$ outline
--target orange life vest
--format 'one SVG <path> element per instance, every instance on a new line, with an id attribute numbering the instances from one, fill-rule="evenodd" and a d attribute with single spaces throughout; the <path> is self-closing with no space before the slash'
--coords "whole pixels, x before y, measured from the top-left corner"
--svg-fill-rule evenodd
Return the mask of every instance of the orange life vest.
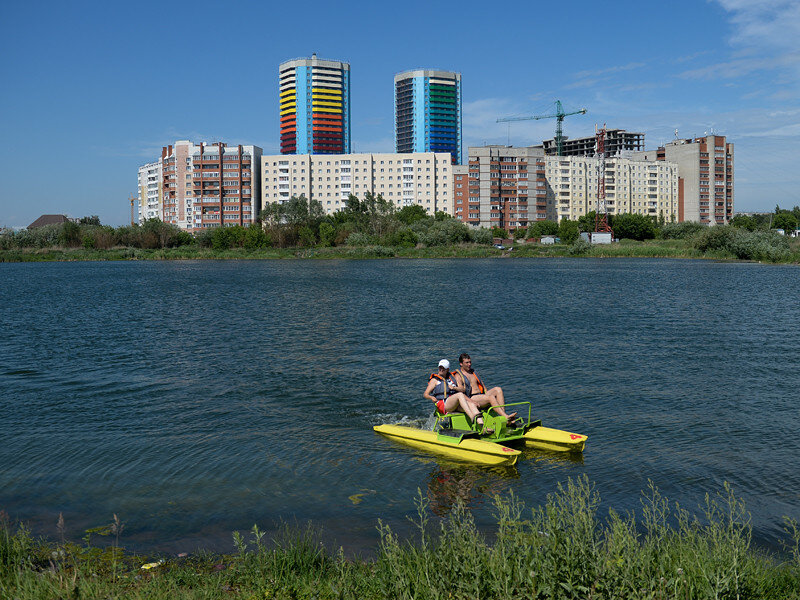
<path id="1" fill-rule="evenodd" d="M 447 386 L 447 381 L 453 382 L 453 385 L 457 385 L 452 373 L 450 373 L 449 377 L 446 379 L 437 373 L 434 373 L 429 376 L 429 381 L 436 378 L 440 383 L 435 386 L 431 394 L 438 400 L 446 399 L 451 393 L 455 393 Z"/>
<path id="2" fill-rule="evenodd" d="M 464 380 L 467 391 L 467 395 L 470 396 L 474 395 L 471 386 L 471 382 L 461 368 L 456 371 L 461 375 Z M 486 393 L 486 389 L 483 383 L 475 371 L 473 371 L 472 374 L 475 378 L 477 382 L 478 388 L 478 392 L 476 393 L 484 394 Z"/>

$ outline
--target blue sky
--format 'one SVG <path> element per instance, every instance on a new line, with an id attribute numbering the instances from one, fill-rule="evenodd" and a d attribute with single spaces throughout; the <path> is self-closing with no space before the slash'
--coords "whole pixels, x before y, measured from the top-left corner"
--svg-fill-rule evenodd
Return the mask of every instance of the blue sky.
<path id="1" fill-rule="evenodd" d="M 548 113 L 559 98 L 567 109 L 588 108 L 588 114 L 566 117 L 565 134 L 574 137 L 592 134 L 596 123 L 645 133 L 647 149 L 674 138 L 717 132 L 735 143 L 735 206 L 738 212 L 800 205 L 800 55 L 800 2 L 781 0 L 706 0 L 587 2 L 428 2 L 378 3 L 348 11 L 343 3 L 153 2 L 4 2 L 0 8 L 0 177 L 0 226 L 26 226 L 42 213 L 64 213 L 74 217 L 97 214 L 105 224 L 122 225 L 129 219 L 128 195 L 136 192 L 137 166 L 157 158 L 161 147 L 180 139 L 256 144 L 270 154 L 279 151 L 277 69 L 280 61 L 313 53 L 351 63 L 352 140 L 354 151 L 393 151 L 392 77 L 397 72 L 422 66 L 462 72 L 465 146 L 492 143 L 532 144 L 553 136 L 553 120 L 496 124 L 497 117 Z"/>

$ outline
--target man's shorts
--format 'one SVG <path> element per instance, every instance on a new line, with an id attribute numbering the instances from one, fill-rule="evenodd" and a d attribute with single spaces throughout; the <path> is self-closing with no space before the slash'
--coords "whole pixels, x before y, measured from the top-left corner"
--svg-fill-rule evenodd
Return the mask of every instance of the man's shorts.
<path id="1" fill-rule="evenodd" d="M 439 413 L 443 415 L 447 414 L 447 412 L 445 408 L 445 402 L 444 400 L 440 400 L 436 402 L 436 407 Z"/>

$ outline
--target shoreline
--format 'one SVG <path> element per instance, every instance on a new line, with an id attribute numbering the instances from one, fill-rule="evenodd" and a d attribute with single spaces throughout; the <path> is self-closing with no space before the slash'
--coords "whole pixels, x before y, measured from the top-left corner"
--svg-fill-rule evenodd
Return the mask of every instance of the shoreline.
<path id="1" fill-rule="evenodd" d="M 796 265 L 800 264 L 800 251 L 793 252 L 786 260 L 773 262 L 741 259 L 726 251 L 701 251 L 682 240 L 653 240 L 642 242 L 626 241 L 619 243 L 586 247 L 563 245 L 520 244 L 509 250 L 474 244 L 422 247 L 359 246 L 270 248 L 253 250 L 238 248 L 219 250 L 189 246 L 169 248 L 145 249 L 126 247 L 105 249 L 63 248 L 0 250 L 0 261 L 5 263 L 149 260 L 281 260 L 326 259 L 375 259 L 396 258 L 419 259 L 462 258 L 550 258 L 565 257 L 588 258 L 647 258 L 692 259 Z"/>

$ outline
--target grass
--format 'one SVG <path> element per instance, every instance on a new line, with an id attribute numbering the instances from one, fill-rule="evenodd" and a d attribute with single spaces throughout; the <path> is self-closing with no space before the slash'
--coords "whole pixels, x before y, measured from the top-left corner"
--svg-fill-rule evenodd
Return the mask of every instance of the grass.
<path id="1" fill-rule="evenodd" d="M 735 256 L 729 252 L 719 250 L 703 252 L 686 240 L 650 240 L 641 242 L 624 240 L 619 243 L 581 247 L 559 244 L 554 245 L 524 244 L 516 245 L 513 251 L 502 250 L 489 246 L 470 244 L 411 248 L 376 246 L 352 247 L 272 248 L 253 250 L 238 248 L 222 250 L 193 246 L 159 249 L 142 249 L 123 247 L 102 250 L 78 248 L 59 248 L 0 250 L 0 262 L 148 260 L 291 259 L 313 258 L 318 259 L 425 258 L 551 257 L 578 256 L 608 258 L 634 257 L 695 259 L 736 260 Z M 800 239 L 792 239 L 790 243 L 790 254 L 781 262 L 800 265 Z"/>
<path id="2" fill-rule="evenodd" d="M 69 543 L 50 543 L 33 539 L 25 527 L 12 528 L 6 520 L 0 530 L 0 596 L 4 598 L 174 598 L 439 599 L 469 598 L 612 599 L 800 599 L 800 533 L 796 522 L 787 521 L 788 542 L 786 556 L 780 558 L 753 548 L 748 512 L 727 486 L 718 497 L 706 497 L 697 516 L 669 503 L 652 485 L 644 495 L 639 516 L 611 512 L 602 520 L 598 515 L 599 497 L 586 477 L 561 485 L 544 506 L 526 509 L 516 497 L 495 498 L 495 529 L 489 537 L 478 530 L 469 511 L 458 505 L 447 519 L 432 524 L 425 500 L 420 497 L 415 524 L 418 531 L 414 540 L 401 540 L 387 525 L 379 524 L 380 541 L 373 560 L 350 560 L 341 550 L 331 553 L 322 546 L 314 529 L 285 530 L 269 543 L 256 525 L 247 535 L 233 534 L 237 551 L 230 555 L 201 555 L 157 560 L 126 554 L 114 543 L 104 549 Z"/>

